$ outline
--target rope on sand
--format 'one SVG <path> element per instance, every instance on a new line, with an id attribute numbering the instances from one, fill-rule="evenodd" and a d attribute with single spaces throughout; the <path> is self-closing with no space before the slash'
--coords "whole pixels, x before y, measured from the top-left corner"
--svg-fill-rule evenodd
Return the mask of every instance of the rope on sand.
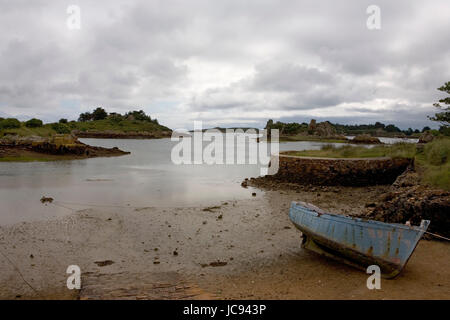
<path id="1" fill-rule="evenodd" d="M 427 231 L 424 232 L 428 234 L 429 234 L 435 237 L 448 241 L 450 241 L 450 239 L 439 235 L 437 234 L 432 233 Z"/>
<path id="2" fill-rule="evenodd" d="M 26 280 L 20 270 L 11 260 L 2 250 L 0 250 L 0 254 L 4 256 L 7 261 L 13 266 L 15 270 L 20 276 L 24 283 L 29 287 L 39 296 L 40 296 L 39 292 Z"/>

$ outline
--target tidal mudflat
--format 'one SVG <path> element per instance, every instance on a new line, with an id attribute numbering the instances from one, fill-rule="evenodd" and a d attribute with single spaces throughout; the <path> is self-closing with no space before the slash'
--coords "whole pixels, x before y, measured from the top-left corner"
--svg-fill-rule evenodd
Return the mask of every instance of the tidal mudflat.
<path id="1" fill-rule="evenodd" d="M 382 280 L 382 290 L 368 290 L 366 286 L 367 275 L 363 272 L 305 251 L 300 247 L 301 239 L 299 232 L 291 225 L 287 213 L 290 200 L 302 200 L 317 204 L 326 209 L 345 214 L 356 213 L 363 209 L 367 199 L 382 194 L 387 187 L 361 188 L 331 188 L 326 191 L 304 189 L 300 190 L 258 191 L 254 198 L 240 200 L 222 201 L 210 206 L 167 208 L 89 208 L 73 207 L 74 211 L 61 219 L 22 223 L 0 228 L 2 250 L 20 270 L 25 279 L 33 286 L 34 291 L 24 282 L 10 263 L 3 258 L 0 263 L 1 275 L 0 297 L 8 299 L 35 298 L 102 299 L 114 298 L 121 299 L 233 299 L 444 299 L 449 297 L 450 280 L 450 244 L 437 241 L 421 241 L 403 273 L 393 280 Z M 66 268 L 73 263 L 81 267 L 82 274 L 82 290 L 68 290 Z"/>

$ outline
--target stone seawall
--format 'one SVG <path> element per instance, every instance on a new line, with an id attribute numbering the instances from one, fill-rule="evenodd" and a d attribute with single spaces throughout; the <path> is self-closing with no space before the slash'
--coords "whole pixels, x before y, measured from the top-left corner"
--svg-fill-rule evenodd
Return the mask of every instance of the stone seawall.
<path id="1" fill-rule="evenodd" d="M 404 172 L 408 167 L 414 163 L 414 159 L 404 158 L 371 158 L 345 159 L 323 158 L 314 158 L 280 155 L 279 158 L 279 169 L 274 177 L 281 180 L 303 184 L 324 185 L 363 186 L 369 185 L 388 184 L 392 184 L 398 176 Z"/>

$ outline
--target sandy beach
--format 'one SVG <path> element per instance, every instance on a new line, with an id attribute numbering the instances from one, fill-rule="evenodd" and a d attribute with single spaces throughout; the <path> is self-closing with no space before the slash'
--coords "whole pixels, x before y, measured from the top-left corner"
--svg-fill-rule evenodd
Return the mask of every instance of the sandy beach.
<path id="1" fill-rule="evenodd" d="M 221 202 L 211 207 L 147 207 L 143 208 L 125 207 L 89 207 L 55 201 L 52 205 L 63 206 L 72 212 L 67 216 L 46 221 L 26 222 L 0 228 L 0 250 L 8 259 L 0 259 L 0 299 L 281 299 L 450 299 L 450 244 L 438 241 L 422 239 L 402 273 L 394 280 L 382 280 L 381 290 L 369 290 L 366 286 L 367 275 L 363 272 L 308 252 L 301 248 L 300 232 L 295 229 L 288 219 L 288 209 L 291 201 L 298 200 L 310 202 L 328 210 L 344 214 L 356 214 L 363 209 L 366 203 L 386 191 L 387 185 L 378 187 L 313 189 L 257 190 L 256 196 L 250 199 Z M 66 286 L 68 265 L 79 265 L 82 273 L 81 290 L 69 290 Z M 33 289 L 28 286 L 12 264 L 16 266 Z M 242 192 L 254 192 L 243 187 Z"/>

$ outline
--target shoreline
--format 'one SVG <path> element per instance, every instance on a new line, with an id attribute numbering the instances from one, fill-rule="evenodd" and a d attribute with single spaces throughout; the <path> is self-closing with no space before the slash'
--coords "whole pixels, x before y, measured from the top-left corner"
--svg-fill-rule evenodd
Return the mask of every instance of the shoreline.
<path id="1" fill-rule="evenodd" d="M 170 132 L 92 132 L 74 131 L 73 134 L 78 138 L 86 138 L 109 139 L 157 139 L 170 138 L 172 133 Z"/>
<path id="2" fill-rule="evenodd" d="M 108 148 L 89 145 L 81 142 L 75 137 L 67 135 L 61 135 L 46 139 L 38 137 L 38 140 L 22 138 L 10 140 L 0 140 L 0 162 L 19 162 L 48 161 L 73 160 L 84 159 L 98 157 L 109 157 L 126 155 L 131 153 L 117 148 L 118 147 Z"/>
<path id="3" fill-rule="evenodd" d="M 422 240 L 402 273 L 394 280 L 382 280 L 382 290 L 367 290 L 366 285 L 367 276 L 364 272 L 308 252 L 301 248 L 301 235 L 290 222 L 288 216 L 290 201 L 303 200 L 337 213 L 357 215 L 364 210 L 368 199 L 375 199 L 388 190 L 389 186 L 366 187 L 331 187 L 326 190 L 293 188 L 258 191 L 254 199 L 221 202 L 212 207 L 168 208 L 85 208 L 60 219 L 22 223 L 0 227 L 0 242 L 3 252 L 18 266 L 25 277 L 38 292 L 38 295 L 25 285 L 12 266 L 5 260 L 0 261 L 1 275 L 0 297 L 6 299 L 44 298 L 53 299 L 383 299 L 447 299 L 450 285 L 450 270 L 445 266 L 450 257 L 450 245 L 445 242 Z M 79 265 L 82 272 L 82 287 L 79 292 L 66 289 L 66 267 L 73 264 Z"/>

